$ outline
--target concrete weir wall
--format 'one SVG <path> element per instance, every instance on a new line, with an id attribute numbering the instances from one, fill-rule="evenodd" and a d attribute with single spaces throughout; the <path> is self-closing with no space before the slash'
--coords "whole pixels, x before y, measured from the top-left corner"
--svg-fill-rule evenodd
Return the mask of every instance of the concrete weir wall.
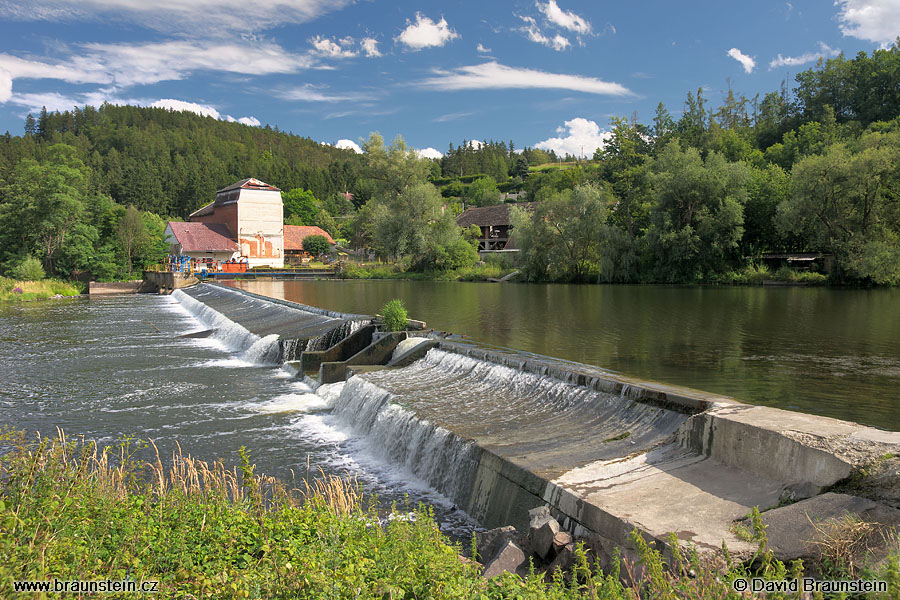
<path id="1" fill-rule="evenodd" d="M 847 495 L 823 493 L 883 457 L 900 453 L 900 433 L 886 432 L 844 421 L 741 403 L 713 394 L 627 378 L 589 366 L 454 340 L 440 340 L 424 359 L 403 368 L 361 373 L 347 382 L 336 405 L 360 434 L 376 438 L 389 458 L 400 462 L 454 501 L 484 527 L 527 526 L 529 509 L 544 505 L 573 533 L 590 541 L 600 559 L 608 562 L 617 550 L 628 555 L 633 549 L 633 530 L 666 552 L 670 532 L 704 552 L 719 552 L 724 541 L 735 557 L 750 557 L 758 547 L 735 534 L 735 527 L 755 506 L 776 523 L 787 508 L 810 518 L 793 519 L 796 536 L 812 541 L 818 514 L 830 515 L 849 502 Z M 880 513 L 900 526 L 899 496 Z"/>
<path id="2" fill-rule="evenodd" d="M 388 356 L 374 346 L 387 344 L 383 336 L 362 350 L 360 339 L 371 335 L 371 319 L 305 307 L 216 286 L 202 285 L 184 291 L 261 337 L 276 333 L 295 347 L 283 355 L 311 365 L 336 365 L 351 376 L 330 401 L 333 413 L 385 455 L 454 501 L 484 527 L 527 526 L 529 509 L 546 505 L 567 529 L 589 541 L 601 561 L 610 561 L 615 551 L 632 552 L 634 531 L 666 552 L 670 533 L 702 552 L 718 552 L 724 541 L 735 557 L 751 557 L 757 546 L 735 535 L 735 525 L 757 506 L 762 512 L 781 558 L 797 558 L 815 536 L 816 520 L 860 507 L 893 527 L 900 525 L 900 470 L 890 457 L 900 455 L 900 433 L 882 431 L 849 422 L 742 403 L 716 394 L 633 379 L 591 366 L 439 336 L 381 367 L 360 368 L 358 357 L 378 354 L 377 364 L 384 365 Z M 887 461 L 894 470 L 875 482 L 864 482 L 860 475 Z M 848 491 L 848 482 L 855 482 L 864 498 L 832 491 Z"/>
<path id="3" fill-rule="evenodd" d="M 371 322 L 372 318 L 365 315 L 346 314 L 285 301 L 268 298 L 219 284 L 204 283 L 181 289 L 183 293 L 200 302 L 260 338 L 278 334 L 282 361 L 298 360 L 304 350 L 326 350 L 355 331 Z"/>

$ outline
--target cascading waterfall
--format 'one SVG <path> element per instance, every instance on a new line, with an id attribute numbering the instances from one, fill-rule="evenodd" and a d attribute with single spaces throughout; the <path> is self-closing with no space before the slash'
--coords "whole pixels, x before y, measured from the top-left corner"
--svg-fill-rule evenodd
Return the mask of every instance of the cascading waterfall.
<path id="1" fill-rule="evenodd" d="M 420 360 L 406 367 L 365 373 L 350 378 L 330 403 L 334 417 L 350 426 L 356 435 L 365 436 L 385 459 L 398 463 L 478 517 L 476 475 L 485 450 L 549 478 L 561 470 L 646 449 L 670 439 L 686 415 L 585 386 L 434 348 Z"/>
<path id="2" fill-rule="evenodd" d="M 193 316 L 207 327 L 216 331 L 210 337 L 217 340 L 230 349 L 239 352 L 240 359 L 252 364 L 281 365 L 281 351 L 278 335 L 269 335 L 261 338 L 199 301 L 179 290 L 175 290 L 170 297 L 175 300 Z"/>
<path id="3" fill-rule="evenodd" d="M 476 446 L 445 429 L 417 416 L 414 412 L 394 403 L 392 394 L 361 377 L 353 377 L 342 385 L 339 395 L 330 399 L 333 414 L 337 419 L 351 427 L 355 434 L 366 437 L 371 447 L 386 460 L 401 466 L 439 492 L 458 502 L 466 501 L 459 493 L 468 488 L 476 469 L 479 450 Z"/>

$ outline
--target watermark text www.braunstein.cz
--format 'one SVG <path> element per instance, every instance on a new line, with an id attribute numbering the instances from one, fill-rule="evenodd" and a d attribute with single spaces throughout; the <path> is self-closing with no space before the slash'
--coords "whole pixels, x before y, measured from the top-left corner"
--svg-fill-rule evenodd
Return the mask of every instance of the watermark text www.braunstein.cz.
<path id="1" fill-rule="evenodd" d="M 124 592 L 129 593 L 157 593 L 159 589 L 159 582 L 154 580 L 138 581 L 125 579 L 119 580 L 108 579 L 102 580 L 71 580 L 52 579 L 48 580 L 20 580 L 14 582 L 14 591 L 19 593 L 36 592 L 43 592 L 93 594 Z"/>
<path id="2" fill-rule="evenodd" d="M 811 578 L 804 578 L 777 580 L 769 580 L 761 578 L 738 578 L 732 581 L 732 588 L 738 592 L 767 593 L 781 592 L 786 593 L 809 592 L 853 594 L 872 593 L 887 593 L 888 585 L 886 581 L 866 579 L 822 580 Z"/>

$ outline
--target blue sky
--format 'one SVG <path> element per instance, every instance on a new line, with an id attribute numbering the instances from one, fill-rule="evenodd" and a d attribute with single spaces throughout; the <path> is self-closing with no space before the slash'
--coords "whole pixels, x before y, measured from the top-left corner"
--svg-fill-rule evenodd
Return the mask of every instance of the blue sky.
<path id="1" fill-rule="evenodd" d="M 718 105 L 728 88 L 750 97 L 772 91 L 823 56 L 852 55 L 888 46 L 900 33 L 900 0 L 693 1 L 687 2 L 636 0 L 629 2 L 566 0 L 419 2 L 369 0 L 121 0 L 0 0 L 0 130 L 21 134 L 26 113 L 106 101 L 187 109 L 253 125 L 268 124 L 326 143 L 356 142 L 377 130 L 389 139 L 400 133 L 413 148 L 441 152 L 465 139 L 513 140 L 517 146 L 538 146 L 576 154 L 592 154 L 613 116 L 632 116 L 648 124 L 661 100 L 677 119 L 687 92 L 702 86 L 712 105 Z"/>

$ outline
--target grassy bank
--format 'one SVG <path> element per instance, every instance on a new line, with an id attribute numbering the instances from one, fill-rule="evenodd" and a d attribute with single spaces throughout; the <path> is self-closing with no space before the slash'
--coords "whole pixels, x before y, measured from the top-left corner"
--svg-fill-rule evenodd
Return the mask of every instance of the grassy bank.
<path id="1" fill-rule="evenodd" d="M 5 277 L 0 277 L 0 302 L 15 302 L 48 299 L 57 296 L 76 296 L 84 292 L 83 286 L 69 282 L 53 279 L 48 279 L 36 281 L 20 281 Z"/>
<path id="2" fill-rule="evenodd" d="M 343 266 L 340 272 L 340 276 L 345 279 L 392 279 L 426 281 L 484 281 L 501 278 L 516 269 L 496 263 L 490 262 L 454 270 L 418 272 L 406 270 L 402 264 L 365 264 L 361 265 L 350 263 Z"/>
<path id="3" fill-rule="evenodd" d="M 509 574 L 485 582 L 478 565 L 459 559 L 460 548 L 446 543 L 427 508 L 416 509 L 412 518 L 379 520 L 375 511 L 362 505 L 358 488 L 350 481 L 325 476 L 297 489 L 256 473 L 242 449 L 243 464 L 231 469 L 176 454 L 164 463 L 158 454 L 148 464 L 133 459 L 141 444 L 128 440 L 115 448 L 97 449 L 93 444 L 56 439 L 26 440 L 20 432 L 5 432 L 0 442 L 8 452 L 0 459 L 0 593 L 10 598 L 15 580 L 110 580 L 159 581 L 158 595 L 146 596 L 166 598 L 481 598 L 531 598 L 536 599 L 597 598 L 740 598 L 731 588 L 732 579 L 747 573 L 723 559 L 711 565 L 685 555 L 673 568 L 664 567 L 658 553 L 643 545 L 641 564 L 628 567 L 637 580 L 632 587 L 621 584 L 617 573 L 603 574 L 591 568 L 583 551 L 570 583 L 559 573 L 548 582 L 538 574 L 523 579 Z M 761 543 L 758 573 L 767 578 L 782 578 L 791 573 L 764 551 L 764 529 L 755 531 Z M 900 590 L 900 567 L 895 560 L 879 577 L 891 577 L 893 598 Z M 124 593 L 104 597 L 135 597 Z"/>

